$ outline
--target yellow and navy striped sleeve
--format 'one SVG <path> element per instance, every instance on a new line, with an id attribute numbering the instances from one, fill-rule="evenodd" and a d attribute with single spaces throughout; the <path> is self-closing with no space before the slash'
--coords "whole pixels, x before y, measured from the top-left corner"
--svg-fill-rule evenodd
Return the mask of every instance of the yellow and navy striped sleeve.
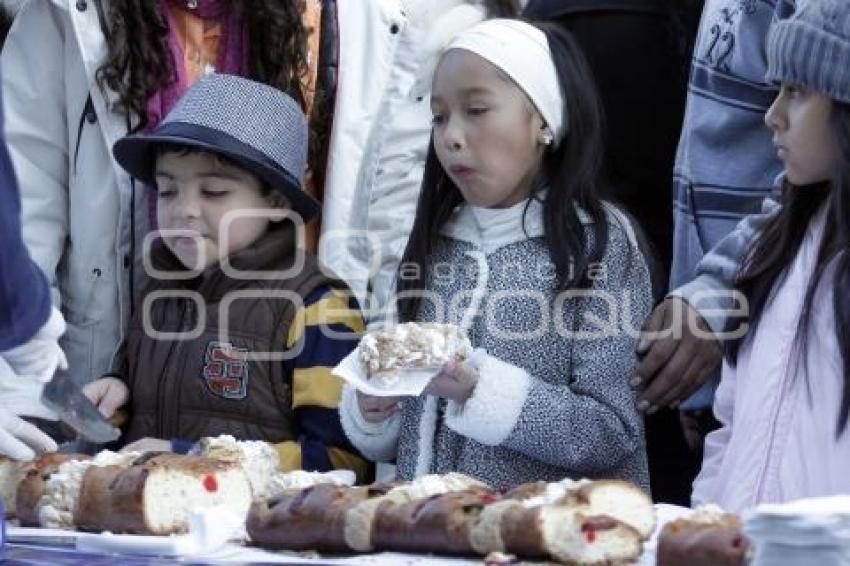
<path id="1" fill-rule="evenodd" d="M 324 286 L 305 297 L 304 307 L 297 312 L 289 331 L 286 348 L 300 348 L 300 354 L 285 363 L 286 375 L 290 377 L 292 386 L 292 403 L 299 435 L 298 440 L 278 444 L 277 449 L 283 470 L 300 469 L 314 471 L 325 471 L 341 468 L 355 470 L 359 482 L 371 481 L 372 466 L 357 453 L 343 432 L 338 411 L 343 381 L 331 374 L 331 370 L 356 347 L 365 326 L 360 312 L 349 293 Z"/>

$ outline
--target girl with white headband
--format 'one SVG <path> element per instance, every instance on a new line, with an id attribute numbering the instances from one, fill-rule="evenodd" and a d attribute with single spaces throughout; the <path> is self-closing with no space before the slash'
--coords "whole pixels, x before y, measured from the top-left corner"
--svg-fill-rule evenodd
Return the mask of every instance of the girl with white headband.
<path id="1" fill-rule="evenodd" d="M 365 456 L 380 461 L 396 461 L 399 478 L 408 479 L 428 473 L 463 472 L 500 487 L 538 480 L 611 477 L 628 479 L 648 488 L 648 475 L 641 423 L 628 382 L 634 366 L 634 334 L 651 307 L 649 274 L 627 217 L 599 199 L 597 177 L 601 155 L 600 122 L 597 95 L 587 65 L 573 40 L 558 28 L 494 18 L 459 34 L 442 56 L 434 76 L 431 100 L 433 131 L 415 221 L 397 280 L 399 318 L 403 321 L 446 322 L 466 327 L 473 345 L 486 351 L 475 356 L 477 368 L 449 362 L 420 397 L 377 399 L 346 388 L 341 409 L 344 429 Z"/>

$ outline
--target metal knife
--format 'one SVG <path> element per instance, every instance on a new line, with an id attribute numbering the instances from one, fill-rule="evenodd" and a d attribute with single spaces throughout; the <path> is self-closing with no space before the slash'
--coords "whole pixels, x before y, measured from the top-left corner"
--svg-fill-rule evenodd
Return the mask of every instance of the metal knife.
<path id="1" fill-rule="evenodd" d="M 44 385 L 41 397 L 42 403 L 57 414 L 58 418 L 72 428 L 85 440 L 96 443 L 107 443 L 118 439 L 121 434 L 120 430 L 111 425 L 90 400 L 82 393 L 81 389 L 72 379 L 68 372 L 58 368 L 51 381 Z"/>

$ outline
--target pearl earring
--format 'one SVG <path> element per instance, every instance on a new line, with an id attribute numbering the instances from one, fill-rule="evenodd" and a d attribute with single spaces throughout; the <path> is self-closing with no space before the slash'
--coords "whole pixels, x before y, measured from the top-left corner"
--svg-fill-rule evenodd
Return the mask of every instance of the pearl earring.
<path id="1" fill-rule="evenodd" d="M 543 144 L 548 146 L 552 144 L 553 142 L 553 135 L 550 130 L 546 130 L 542 133 L 541 138 L 541 140 Z"/>

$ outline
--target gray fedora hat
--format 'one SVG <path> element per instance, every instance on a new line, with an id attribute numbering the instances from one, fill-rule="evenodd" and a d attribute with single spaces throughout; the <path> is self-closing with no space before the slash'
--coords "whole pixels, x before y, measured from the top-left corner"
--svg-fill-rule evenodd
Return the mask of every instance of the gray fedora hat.
<path id="1" fill-rule="evenodd" d="M 155 185 L 154 173 L 157 145 L 174 144 L 221 154 L 257 176 L 288 199 L 294 211 L 300 214 L 306 221 L 318 214 L 321 205 L 303 189 L 303 178 L 306 167 L 308 133 L 306 119 L 299 105 L 288 95 L 273 87 L 233 75 L 212 73 L 198 81 L 150 133 L 129 135 L 117 141 L 113 148 L 114 157 L 129 174 L 150 185 Z"/>

